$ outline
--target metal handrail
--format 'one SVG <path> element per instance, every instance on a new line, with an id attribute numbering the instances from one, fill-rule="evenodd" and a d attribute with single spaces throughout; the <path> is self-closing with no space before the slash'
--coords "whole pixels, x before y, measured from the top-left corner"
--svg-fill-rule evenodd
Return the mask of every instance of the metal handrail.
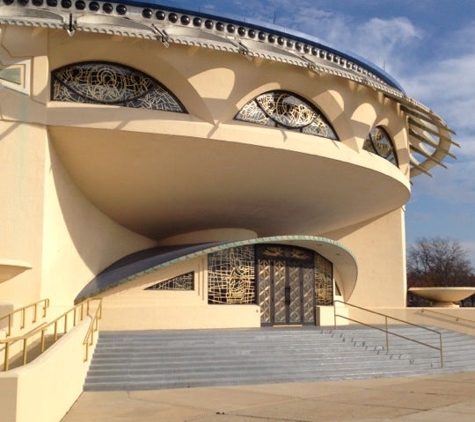
<path id="1" fill-rule="evenodd" d="M 85 346 L 85 357 L 84 362 L 89 361 L 89 346 L 92 346 L 94 343 L 94 333 L 98 331 L 98 327 L 99 321 L 102 317 L 102 299 L 99 298 L 94 300 L 99 300 L 99 304 L 96 309 L 94 313 L 91 317 L 92 319 L 88 330 L 83 343 Z M 89 315 L 89 304 L 92 299 L 87 301 L 87 311 Z"/>
<path id="2" fill-rule="evenodd" d="M 337 317 L 371 328 L 384 332 L 386 336 L 386 347 L 389 351 L 389 336 L 390 334 L 400 338 L 434 349 L 439 351 L 441 368 L 444 366 L 442 339 L 442 333 L 436 330 L 431 329 L 424 326 L 413 323 L 385 314 L 355 305 L 339 300 L 334 300 L 334 326 L 336 331 L 337 325 L 336 321 Z M 439 347 L 417 340 L 408 337 L 388 330 L 388 319 L 429 331 L 435 333 L 439 336 Z M 339 303 L 362 310 L 366 312 L 381 316 L 385 318 L 385 329 L 381 328 L 375 325 L 369 324 L 341 315 L 337 314 L 335 303 Z"/>
<path id="3" fill-rule="evenodd" d="M 46 350 L 46 335 L 48 330 L 53 326 L 53 343 L 57 341 L 60 333 L 67 334 L 69 327 L 69 317 L 72 313 L 72 325 L 73 329 L 77 325 L 78 321 L 82 321 L 86 316 L 91 316 L 91 322 L 83 344 L 86 346 L 86 361 L 88 358 L 88 347 L 93 344 L 94 337 L 92 334 L 98 330 L 98 321 L 102 315 L 102 298 L 92 298 L 80 303 L 69 310 L 49 323 L 38 328 L 25 335 L 6 339 L 0 340 L 0 344 L 4 344 L 4 360 L 3 371 L 9 371 L 10 358 L 9 354 L 11 345 L 19 341 L 22 342 L 21 350 L 22 354 L 22 365 L 26 365 L 28 358 L 28 343 L 35 335 L 40 334 L 40 354 Z M 90 302 L 99 301 L 99 304 L 95 310 L 94 315 L 90 315 Z"/>
<path id="4" fill-rule="evenodd" d="M 49 306 L 49 299 L 43 299 L 36 302 L 14 310 L 7 314 L 0 316 L 0 321 L 7 318 L 8 320 L 6 336 L 7 337 L 11 336 L 13 321 L 13 316 L 18 313 L 21 313 L 21 320 L 20 329 L 24 329 L 26 324 L 26 310 L 31 309 L 29 308 L 34 308 L 33 318 L 32 323 L 36 323 L 38 306 L 39 304 L 43 303 L 43 318 L 45 318 L 47 313 L 47 309 Z"/>
<path id="5" fill-rule="evenodd" d="M 420 309 L 421 313 L 431 313 L 437 315 L 443 316 L 454 320 L 454 322 L 457 322 L 462 321 L 474 325 L 473 329 L 474 327 L 475 329 L 475 320 L 473 320 L 448 314 L 442 312 L 436 311 L 429 309 Z"/>

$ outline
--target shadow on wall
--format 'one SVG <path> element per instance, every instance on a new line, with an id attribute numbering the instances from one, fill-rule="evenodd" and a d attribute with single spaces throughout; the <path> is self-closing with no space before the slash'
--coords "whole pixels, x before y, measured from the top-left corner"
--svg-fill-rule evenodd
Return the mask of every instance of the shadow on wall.
<path id="1" fill-rule="evenodd" d="M 55 279 L 66 279 L 71 283 L 76 284 L 75 293 L 79 292 L 84 285 L 95 275 L 112 263 L 124 256 L 137 251 L 155 246 L 156 242 L 122 227 L 104 214 L 84 196 L 72 180 L 62 164 L 50 141 L 51 170 L 52 181 L 47 182 L 55 186 L 48 190 L 46 199 L 50 212 L 45 215 L 49 222 L 46 226 L 50 230 L 45 232 L 45 237 L 49 243 L 49 250 L 50 268 L 54 268 L 61 274 L 54 274 Z"/>

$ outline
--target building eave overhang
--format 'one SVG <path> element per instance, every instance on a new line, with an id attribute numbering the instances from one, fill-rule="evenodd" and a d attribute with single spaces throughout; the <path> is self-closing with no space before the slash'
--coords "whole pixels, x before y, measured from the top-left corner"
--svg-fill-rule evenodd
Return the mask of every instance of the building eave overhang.
<path id="1" fill-rule="evenodd" d="M 407 120 L 410 155 L 411 177 L 424 173 L 430 175 L 429 170 L 435 166 L 440 165 L 446 156 L 454 157 L 449 151 L 452 145 L 459 146 L 452 139 L 453 132 L 435 112 L 405 94 L 401 86 L 383 70 L 362 58 L 336 49 L 315 38 L 270 24 L 257 23 L 186 10 L 179 8 L 159 5 L 153 1 L 141 1 L 129 0 L 120 3 L 89 0 L 79 0 L 74 3 L 70 0 L 62 0 L 60 5 L 57 0 L 37 0 L 38 6 L 16 3 L 23 0 L 8 0 L 12 4 L 0 6 L 0 24 L 40 27 L 65 30 L 72 36 L 78 31 L 155 40 L 167 47 L 172 44 L 193 46 L 240 54 L 250 59 L 259 58 L 307 68 L 314 72 L 332 75 L 349 80 L 379 92 L 398 103 Z"/>

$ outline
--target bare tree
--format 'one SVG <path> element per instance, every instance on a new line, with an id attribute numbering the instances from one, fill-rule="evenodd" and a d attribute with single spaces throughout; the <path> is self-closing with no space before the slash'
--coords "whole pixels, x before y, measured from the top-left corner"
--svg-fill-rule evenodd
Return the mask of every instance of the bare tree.
<path id="1" fill-rule="evenodd" d="M 458 241 L 452 239 L 439 237 L 429 238 L 423 238 L 419 239 L 412 245 L 408 248 L 407 260 L 408 287 L 418 286 L 430 286 L 434 287 L 453 286 L 472 286 L 474 282 L 474 278 L 473 269 L 465 251 Z"/>

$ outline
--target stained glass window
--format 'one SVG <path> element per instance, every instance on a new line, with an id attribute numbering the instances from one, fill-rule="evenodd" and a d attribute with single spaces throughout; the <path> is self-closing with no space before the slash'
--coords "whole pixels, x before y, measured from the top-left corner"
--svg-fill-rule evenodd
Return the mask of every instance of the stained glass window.
<path id="1" fill-rule="evenodd" d="M 323 114 L 312 105 L 303 99 L 294 94 L 284 91 L 271 91 L 260 95 L 245 105 L 234 118 L 237 120 L 248 122 L 273 127 L 278 127 L 286 129 L 328 138 L 337 141 L 337 137 L 333 129 Z"/>
<path id="2" fill-rule="evenodd" d="M 181 290 L 185 291 L 194 290 L 194 272 L 189 272 L 158 283 L 146 288 L 145 290 Z"/>
<path id="3" fill-rule="evenodd" d="M 386 159 L 398 167 L 398 162 L 395 148 L 393 142 L 387 132 L 382 128 L 378 126 L 372 130 L 364 142 L 363 149 L 380 156 Z"/>
<path id="4" fill-rule="evenodd" d="M 208 304 L 253 304 L 256 302 L 255 295 L 255 255 L 253 246 L 243 246 L 208 254 Z"/>
<path id="5" fill-rule="evenodd" d="M 52 100 L 57 101 L 112 105 L 134 108 L 138 108 L 185 113 L 185 109 L 176 97 L 156 80 L 138 70 L 123 65 L 106 62 L 83 62 L 64 66 L 52 72 Z"/>

